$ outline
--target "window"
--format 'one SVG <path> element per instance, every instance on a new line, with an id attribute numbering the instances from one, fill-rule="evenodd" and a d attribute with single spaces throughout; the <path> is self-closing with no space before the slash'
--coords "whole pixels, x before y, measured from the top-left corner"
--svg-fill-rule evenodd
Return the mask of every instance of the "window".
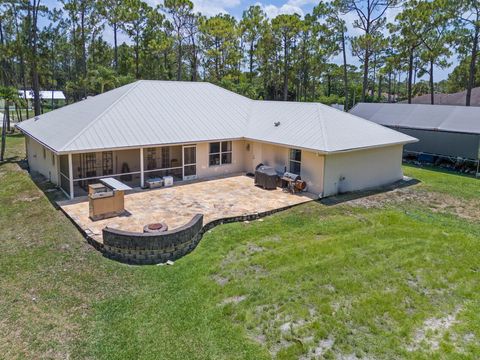
<path id="1" fill-rule="evenodd" d="M 209 160 L 209 166 L 214 166 L 228 164 L 232 163 L 232 141 L 225 141 L 223 142 L 218 142 L 210 143 Z"/>
<path id="2" fill-rule="evenodd" d="M 55 166 L 55 154 L 52 152 L 51 154 L 52 166 Z"/>
<path id="3" fill-rule="evenodd" d="M 295 149 L 290 149 L 289 160 L 289 171 L 292 173 L 300 175 L 301 171 L 301 150 Z"/>
<path id="4" fill-rule="evenodd" d="M 156 169 L 156 148 L 148 148 L 147 151 L 147 170 L 151 170 Z"/>
<path id="5" fill-rule="evenodd" d="M 46 159 L 46 150 L 47 149 L 43 148 L 43 158 Z"/>

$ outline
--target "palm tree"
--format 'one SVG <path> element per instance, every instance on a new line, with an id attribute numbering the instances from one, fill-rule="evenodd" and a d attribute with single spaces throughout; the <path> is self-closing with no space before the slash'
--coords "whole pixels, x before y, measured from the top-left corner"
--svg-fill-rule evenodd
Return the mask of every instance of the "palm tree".
<path id="1" fill-rule="evenodd" d="M 91 87 L 100 93 L 100 94 L 104 92 L 106 88 L 109 89 L 114 88 L 118 84 L 118 80 L 115 71 L 109 68 L 101 66 L 99 66 L 95 69 L 90 71 L 89 76 L 89 80 Z"/>

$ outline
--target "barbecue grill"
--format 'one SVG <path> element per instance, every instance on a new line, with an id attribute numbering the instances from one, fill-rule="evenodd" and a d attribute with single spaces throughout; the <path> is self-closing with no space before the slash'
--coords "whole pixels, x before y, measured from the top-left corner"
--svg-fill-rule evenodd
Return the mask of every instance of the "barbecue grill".
<path id="1" fill-rule="evenodd" d="M 298 191 L 304 191 L 306 188 L 306 182 L 302 180 L 301 179 L 300 175 L 289 172 L 285 172 L 281 178 L 282 183 L 282 187 L 283 189 L 291 192 L 294 193 Z"/>
<path id="2" fill-rule="evenodd" d="M 265 189 L 276 189 L 278 176 L 274 168 L 260 164 L 256 167 L 255 174 L 255 185 L 262 187 Z"/>

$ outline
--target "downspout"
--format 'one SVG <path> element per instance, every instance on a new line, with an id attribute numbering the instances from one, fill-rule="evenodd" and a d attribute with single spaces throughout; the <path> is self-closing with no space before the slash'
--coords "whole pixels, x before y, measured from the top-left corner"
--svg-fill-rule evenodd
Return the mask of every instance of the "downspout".
<path id="1" fill-rule="evenodd" d="M 324 155 L 324 161 L 323 176 L 323 180 L 322 193 L 320 197 L 322 198 L 326 196 L 325 182 L 327 165 L 327 159 L 328 155 Z"/>

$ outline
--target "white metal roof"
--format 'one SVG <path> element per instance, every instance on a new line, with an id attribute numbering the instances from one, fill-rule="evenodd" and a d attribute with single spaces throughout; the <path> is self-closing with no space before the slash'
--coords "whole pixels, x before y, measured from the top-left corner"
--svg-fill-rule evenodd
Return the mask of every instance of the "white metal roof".
<path id="1" fill-rule="evenodd" d="M 209 83 L 200 82 L 150 81 L 142 80 L 19 123 L 17 127 L 58 153 L 78 152 L 131 147 L 244 138 L 315 150 L 326 153 L 412 142 L 416 139 L 322 104 L 313 103 L 260 101 L 252 100 Z M 280 126 L 274 126 L 279 120 Z"/>
<path id="2" fill-rule="evenodd" d="M 45 91 L 39 91 L 39 94 L 40 98 L 45 100 L 52 99 L 52 95 L 54 100 L 65 100 L 66 98 L 63 92 L 58 90 L 49 90 Z M 21 98 L 25 98 L 29 100 L 34 98 L 33 91 L 34 90 L 19 90 L 18 93 Z"/>
<path id="3" fill-rule="evenodd" d="M 465 133 L 480 134 L 480 107 L 452 106 L 442 105 L 406 104 L 376 103 L 358 103 L 350 112 L 350 113 L 382 125 L 393 127 Z"/>

